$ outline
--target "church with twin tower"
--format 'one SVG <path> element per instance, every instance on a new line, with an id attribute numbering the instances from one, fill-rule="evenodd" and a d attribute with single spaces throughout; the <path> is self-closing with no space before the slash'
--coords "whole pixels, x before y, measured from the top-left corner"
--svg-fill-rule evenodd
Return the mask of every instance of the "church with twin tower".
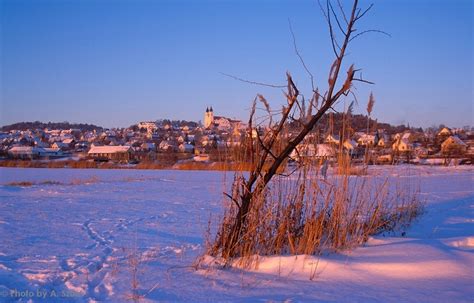
<path id="1" fill-rule="evenodd" d="M 237 120 L 221 116 L 215 116 L 214 113 L 212 106 L 211 107 L 207 107 L 205 112 L 204 115 L 204 126 L 207 130 L 208 129 L 216 128 L 220 130 L 224 130 L 239 129 L 242 125 L 240 120 Z"/>
<path id="2" fill-rule="evenodd" d="M 206 111 L 204 115 L 204 126 L 205 128 L 209 128 L 214 122 L 214 115 L 212 105 L 209 109 L 209 107 L 206 108 Z"/>

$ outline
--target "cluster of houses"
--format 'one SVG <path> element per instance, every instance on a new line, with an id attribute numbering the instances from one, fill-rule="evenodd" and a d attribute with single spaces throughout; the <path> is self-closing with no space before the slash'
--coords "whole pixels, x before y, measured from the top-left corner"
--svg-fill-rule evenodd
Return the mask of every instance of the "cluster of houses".
<path id="1" fill-rule="evenodd" d="M 6 132 L 0 132 L 0 157 L 4 159 L 58 159 L 62 158 L 81 159 L 87 159 L 99 161 L 134 162 L 145 160 L 155 160 L 158 154 L 178 154 L 187 155 L 191 158 L 197 155 L 196 160 L 207 159 L 205 155 L 216 149 L 234 145 L 241 141 L 241 137 L 245 132 L 245 126 L 237 120 L 224 117 L 214 116 L 212 106 L 211 109 L 207 108 L 204 117 L 204 126 L 194 122 L 161 120 L 140 122 L 128 128 L 104 129 L 98 129 L 90 131 L 83 131 L 79 129 L 55 130 L 48 129 L 14 130 Z"/>
<path id="2" fill-rule="evenodd" d="M 354 159 L 364 161 L 375 164 L 400 163 L 398 162 L 436 164 L 447 163 L 447 160 L 458 159 L 462 162 L 471 163 L 474 158 L 474 133 L 469 129 L 452 129 L 444 127 L 435 132 L 423 132 L 407 130 L 402 133 L 388 134 L 385 130 L 380 129 L 368 134 L 364 132 L 356 132 L 349 138 L 343 139 L 339 136 L 331 134 L 326 135 L 319 143 L 310 143 L 306 142 L 298 146 L 291 156 L 294 159 L 304 156 L 323 158 L 335 159 L 340 152 L 344 152 L 350 155 Z"/>
<path id="3" fill-rule="evenodd" d="M 204 121 L 202 125 L 194 122 L 161 120 L 141 122 L 128 128 L 102 129 L 83 131 L 79 129 L 57 130 L 46 129 L 24 130 L 12 130 L 8 132 L 0 132 L 0 157 L 4 159 L 59 159 L 64 158 L 127 163 L 143 161 L 156 161 L 159 154 L 181 154 L 185 158 L 197 161 L 209 160 L 209 154 L 218 149 L 240 147 L 250 130 L 241 121 L 214 115 L 214 109 L 207 107 L 204 116 Z M 333 158 L 343 150 L 348 153 L 355 159 L 367 158 L 368 153 L 373 163 L 392 163 L 396 160 L 412 161 L 423 159 L 452 157 L 472 159 L 474 154 L 474 133 L 469 129 L 450 129 L 445 127 L 434 133 L 407 131 L 402 133 L 392 134 L 379 130 L 368 134 L 364 132 L 356 132 L 343 140 L 339 135 L 327 134 L 314 142 L 301 144 L 291 157 L 295 159 L 301 155 L 323 158 Z M 253 129 L 250 137 L 265 135 L 265 129 Z"/>

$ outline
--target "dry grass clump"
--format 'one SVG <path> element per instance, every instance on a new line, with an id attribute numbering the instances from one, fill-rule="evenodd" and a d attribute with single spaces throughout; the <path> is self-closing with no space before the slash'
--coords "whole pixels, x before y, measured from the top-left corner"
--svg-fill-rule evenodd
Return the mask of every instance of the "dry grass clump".
<path id="1" fill-rule="evenodd" d="M 355 247 L 367 241 L 369 236 L 388 231 L 395 231 L 407 227 L 414 218 L 421 213 L 423 207 L 418 195 L 418 191 L 402 186 L 394 186 L 389 179 L 381 180 L 374 177 L 351 175 L 350 161 L 339 163 L 335 176 L 324 181 L 318 173 L 320 168 L 316 163 L 308 163 L 291 176 L 277 176 L 275 180 L 257 196 L 253 198 L 252 205 L 243 229 L 242 237 L 238 240 L 232 256 L 226 255 L 223 249 L 231 232 L 233 219 L 238 211 L 238 205 L 235 201 L 242 189 L 239 177 L 236 173 L 232 190 L 233 201 L 227 201 L 226 210 L 214 242 L 209 245 L 207 254 L 224 259 L 227 265 L 237 258 L 243 267 L 251 266 L 255 260 L 255 256 L 270 255 L 283 255 L 318 254 L 324 251 L 334 252 Z"/>
<path id="2" fill-rule="evenodd" d="M 34 183 L 33 182 L 25 181 L 22 181 L 18 182 L 11 182 L 6 184 L 6 186 L 21 187 L 29 187 L 34 185 Z"/>
<path id="3" fill-rule="evenodd" d="M 165 169 L 169 167 L 169 166 L 160 162 L 154 161 L 141 161 L 133 168 L 138 169 Z"/>
<path id="4" fill-rule="evenodd" d="M 25 168 L 36 167 L 37 164 L 35 162 L 28 160 L 2 160 L 4 161 L 0 161 L 0 166 L 3 167 L 16 167 Z"/>
<path id="5" fill-rule="evenodd" d="M 46 180 L 48 181 L 43 181 L 37 184 L 42 185 L 60 185 L 64 184 L 58 181 Z"/>
<path id="6" fill-rule="evenodd" d="M 12 182 L 5 184 L 6 186 L 23 187 L 30 187 L 36 185 L 80 185 L 97 183 L 101 180 L 96 176 L 92 176 L 92 177 L 85 179 L 72 179 L 70 183 L 65 183 L 57 181 L 49 180 L 39 182 L 23 181 L 16 182 Z"/>
<path id="7" fill-rule="evenodd" d="M 56 181 L 47 180 L 47 181 L 38 182 L 22 181 L 16 182 L 12 182 L 5 184 L 6 186 L 23 187 L 30 187 L 36 185 L 63 185 L 63 183 Z"/>
<path id="8" fill-rule="evenodd" d="M 224 171 L 250 171 L 252 167 L 252 163 L 242 162 L 198 162 L 191 161 L 185 162 L 175 164 L 172 168 L 179 170 L 203 170 Z"/>
<path id="9" fill-rule="evenodd" d="M 63 160 L 55 161 L 33 160 L 4 160 L 0 162 L 0 167 L 8 167 L 31 168 L 101 168 L 102 164 L 93 161 L 83 160 Z"/>
<path id="10" fill-rule="evenodd" d="M 67 167 L 72 168 L 82 168 L 80 169 L 98 168 L 97 162 L 93 161 L 82 160 L 78 161 L 68 161 L 66 164 Z"/>

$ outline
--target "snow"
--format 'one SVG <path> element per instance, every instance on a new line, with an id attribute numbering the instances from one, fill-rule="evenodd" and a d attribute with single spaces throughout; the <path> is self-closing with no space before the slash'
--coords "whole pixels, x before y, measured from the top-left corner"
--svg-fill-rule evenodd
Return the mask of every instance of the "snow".
<path id="1" fill-rule="evenodd" d="M 369 173 L 379 178 L 388 177 L 420 185 L 421 197 L 427 201 L 426 211 L 404 235 L 389 234 L 372 237 L 366 245 L 351 251 L 317 256 L 286 256 L 258 257 L 258 267 L 246 271 L 237 266 L 225 270 L 213 264 L 218 261 L 207 256 L 197 271 L 193 265 L 196 258 L 202 255 L 209 218 L 215 222 L 222 213 L 223 180 L 231 181 L 233 176 L 221 172 L 189 171 L 42 169 L 0 168 L 0 302 L 54 301 L 83 302 L 103 301 L 122 302 L 138 297 L 144 302 L 164 301 L 181 302 L 233 301 L 246 302 L 264 301 L 309 302 L 472 302 L 474 298 L 474 190 L 473 185 L 474 169 L 468 166 L 446 167 L 407 166 L 369 167 Z M 10 186 L 11 182 L 31 182 L 32 186 Z"/>

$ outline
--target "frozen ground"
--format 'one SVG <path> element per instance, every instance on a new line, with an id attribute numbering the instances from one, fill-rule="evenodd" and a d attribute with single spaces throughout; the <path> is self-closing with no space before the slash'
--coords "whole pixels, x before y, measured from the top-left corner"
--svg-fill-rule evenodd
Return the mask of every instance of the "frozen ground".
<path id="1" fill-rule="evenodd" d="M 427 212 L 403 236 L 378 236 L 370 239 L 368 244 L 350 252 L 323 256 L 319 259 L 311 257 L 274 257 L 261 260 L 259 268 L 251 271 L 208 269 L 195 271 L 191 266 L 196 257 L 201 254 L 209 217 L 217 218 L 221 214 L 222 172 L 121 170 L 18 169 L 0 168 L 0 302 L 55 301 L 59 302 L 126 301 L 140 295 L 142 301 L 199 302 L 245 301 L 252 302 L 280 301 L 293 302 L 307 301 L 334 302 L 474 302 L 474 169 L 470 167 L 401 167 L 372 168 L 371 174 L 392 176 L 413 184 L 420 184 L 422 196 L 427 202 Z M 32 182 L 32 186 L 9 186 L 10 182 Z"/>

